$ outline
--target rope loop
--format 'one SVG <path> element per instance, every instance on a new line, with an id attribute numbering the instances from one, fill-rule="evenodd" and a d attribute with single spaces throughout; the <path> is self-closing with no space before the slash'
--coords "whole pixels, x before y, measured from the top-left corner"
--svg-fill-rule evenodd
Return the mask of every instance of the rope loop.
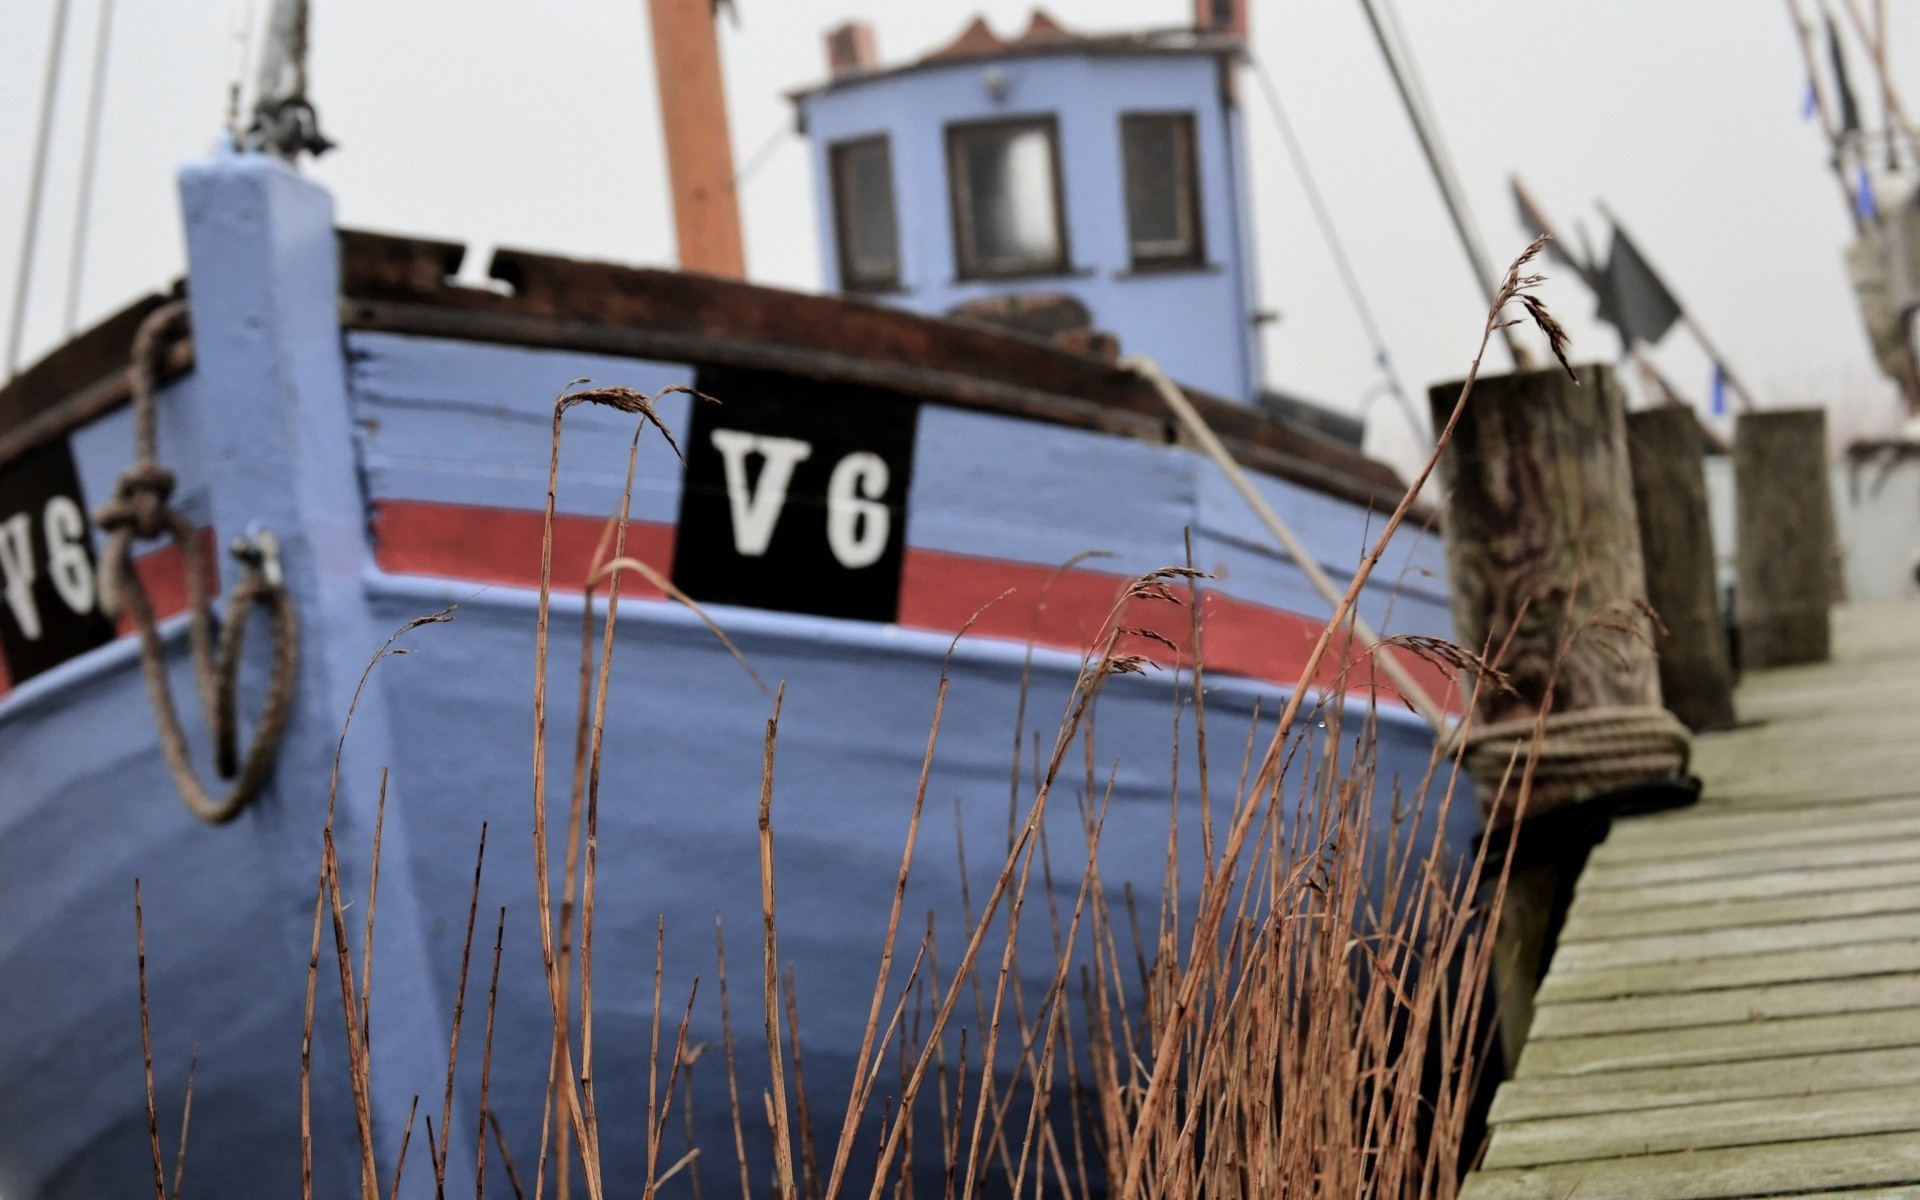
<path id="1" fill-rule="evenodd" d="M 186 333 L 186 304 L 177 300 L 150 313 L 136 334 L 131 379 L 137 461 L 119 475 L 114 499 L 95 512 L 95 523 L 109 535 L 99 574 L 99 605 L 111 619 L 127 611 L 139 635 L 141 669 L 165 760 L 183 802 L 200 819 L 216 824 L 232 820 L 264 787 L 289 717 L 298 667 L 298 618 L 280 568 L 278 539 L 268 530 L 235 542 L 231 552 L 243 565 L 242 577 L 229 593 L 216 640 L 207 546 L 199 530 L 170 503 L 177 479 L 156 461 L 154 387 L 158 357 L 170 340 Z M 168 537 L 181 549 L 188 596 L 190 656 L 202 709 L 213 740 L 217 774 L 231 785 L 217 798 L 208 791 L 191 759 L 187 736 L 174 703 L 158 620 L 134 563 L 134 542 Z M 254 609 L 265 610 L 272 629 L 272 663 L 263 709 L 243 757 L 240 751 L 237 709 L 238 677 L 245 630 Z"/>
<path id="2" fill-rule="evenodd" d="M 1548 715 L 1533 770 L 1528 815 L 1537 815 L 1601 792 L 1685 775 L 1689 765 L 1692 737 L 1687 727 L 1662 706 L 1610 706 Z M 1466 771 L 1482 786 L 1482 795 L 1495 797 L 1488 823 L 1496 828 L 1508 823 L 1518 802 L 1518 786 L 1533 750 L 1539 717 L 1527 716 L 1471 727 L 1464 740 L 1456 737 L 1451 750 L 1459 753 Z"/>
<path id="3" fill-rule="evenodd" d="M 169 504 L 176 482 L 173 471 L 154 463 L 137 463 L 123 471 L 117 479 L 114 499 L 98 509 L 95 515 L 95 524 L 110 533 L 125 527 L 141 540 L 153 540 L 169 532 Z"/>

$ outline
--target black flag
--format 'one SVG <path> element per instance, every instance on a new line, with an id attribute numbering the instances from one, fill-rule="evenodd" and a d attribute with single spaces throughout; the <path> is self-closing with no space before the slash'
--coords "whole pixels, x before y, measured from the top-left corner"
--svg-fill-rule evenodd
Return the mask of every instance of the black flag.
<path id="1" fill-rule="evenodd" d="M 1857 103 L 1847 73 L 1838 31 L 1832 19 L 1829 15 L 1825 21 L 1829 44 L 1829 50 L 1839 104 L 1841 132 L 1845 134 L 1857 133 L 1861 128 Z"/>
<path id="2" fill-rule="evenodd" d="M 1635 342 L 1657 343 L 1681 315 L 1680 305 L 1627 235 L 1616 225 L 1613 229 L 1609 260 L 1595 281 L 1599 300 L 1598 317 L 1617 328 L 1624 342 L 1630 345 Z"/>

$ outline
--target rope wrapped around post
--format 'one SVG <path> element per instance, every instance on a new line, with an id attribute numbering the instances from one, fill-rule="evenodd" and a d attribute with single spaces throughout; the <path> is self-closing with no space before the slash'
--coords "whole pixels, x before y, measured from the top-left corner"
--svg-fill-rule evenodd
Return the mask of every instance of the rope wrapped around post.
<path id="1" fill-rule="evenodd" d="M 118 477 L 114 499 L 95 512 L 95 523 L 109 535 L 100 570 L 99 607 L 111 619 L 125 606 L 139 633 L 141 669 L 164 756 L 181 800 L 200 819 L 215 824 L 231 821 L 263 789 L 288 720 L 298 668 L 298 618 L 280 571 L 277 539 L 268 531 L 235 542 L 232 551 L 247 569 L 227 597 L 225 615 L 216 632 L 205 547 L 196 527 L 170 504 L 176 476 L 157 461 L 156 373 L 160 353 L 188 331 L 186 303 L 177 299 L 150 313 L 135 335 L 130 373 L 136 461 Z M 216 772 L 230 787 L 217 798 L 208 791 L 191 759 L 188 740 L 173 699 L 158 619 L 133 563 L 134 541 L 170 537 L 182 550 L 188 598 L 188 634 L 196 688 L 214 744 Z M 269 686 L 261 714 L 243 759 L 238 748 L 237 683 L 246 624 L 255 607 L 265 608 L 271 620 L 273 654 Z"/>
<path id="2" fill-rule="evenodd" d="M 1612 706 L 1546 715 L 1525 813 L 1529 819 L 1592 797 L 1650 781 L 1671 779 L 1685 775 L 1690 762 L 1692 733 L 1671 712 L 1660 706 Z M 1482 796 L 1494 798 L 1486 821 L 1491 830 L 1505 829 L 1515 815 L 1521 781 L 1542 722 L 1537 716 L 1524 716 L 1482 725 L 1467 725 L 1453 735 L 1450 750 L 1457 751 L 1467 772 L 1482 786 Z"/>

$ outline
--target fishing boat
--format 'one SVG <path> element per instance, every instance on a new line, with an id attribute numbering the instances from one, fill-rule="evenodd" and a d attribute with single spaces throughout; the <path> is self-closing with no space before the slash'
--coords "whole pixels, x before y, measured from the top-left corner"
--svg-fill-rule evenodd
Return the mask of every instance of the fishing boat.
<path id="1" fill-rule="evenodd" d="M 299 171 L 285 142 L 234 146 L 179 170 L 187 274 L 66 342 L 0 391 L 0 1196 L 15 1200 L 122 1194 L 150 1175 L 140 1036 L 147 1020 L 162 1121 L 171 1129 L 195 1060 L 189 1174 L 197 1195 L 288 1195 L 300 1186 L 302 1032 L 328 786 L 344 891 L 365 896 L 376 830 L 381 847 L 371 1009 L 373 1135 L 383 1173 L 394 1168 L 413 1097 L 434 1113 L 460 995 L 471 1057 L 493 913 L 504 908 L 489 1105 L 527 1170 L 538 1147 L 553 1033 L 531 871 L 535 647 L 547 505 L 552 515 L 551 824 L 566 826 L 585 583 L 621 510 L 625 553 L 653 570 L 622 575 L 599 792 L 596 1013 L 607 1176 L 644 1173 L 644 1113 L 657 934 L 664 928 L 667 1023 L 701 976 L 690 1041 L 716 1044 L 713 925 L 736 931 L 738 975 L 756 978 L 762 890 L 755 836 L 771 690 L 783 686 L 774 800 L 782 955 L 796 964 L 809 1082 L 845 1093 L 943 670 L 950 676 L 906 910 L 961 928 L 963 882 L 992 878 L 1008 833 L 1009 786 L 1034 771 L 1033 730 L 1046 736 L 1129 579 L 1168 566 L 1198 568 L 1211 734 L 1238 746 L 1296 684 L 1331 607 L 1125 354 L 1157 358 L 1263 502 L 1286 518 L 1321 571 L 1343 585 L 1405 485 L 1359 449 L 1352 424 L 1264 388 L 1243 124 L 1234 86 L 1245 14 L 1203 3 L 1191 29 L 1079 36 L 1040 14 L 1016 37 L 979 24 L 911 63 L 881 65 L 862 26 L 833 32 L 828 79 L 793 98 L 814 163 L 826 291 L 803 295 L 742 280 L 711 17 L 701 4 L 655 4 L 658 51 L 684 64 L 665 106 L 682 263 L 672 271 L 497 249 L 471 285 L 460 243 L 337 227 L 330 194 Z M 1162 667 L 1110 681 L 1086 755 L 1112 771 L 1102 884 L 1161 879 L 1169 818 L 1230 801 L 1175 762 L 1194 753 L 1190 616 L 1170 607 L 1130 649 Z M 1314 679 L 1332 703 L 1373 710 L 1383 810 L 1426 769 L 1433 729 L 1349 647 Z M 348 1186 L 359 1156 L 341 1020 L 326 959 L 312 1065 L 311 1147 L 323 1192 Z M 1359 612 L 1386 632 L 1446 636 L 1446 593 L 1438 535 L 1411 522 L 1363 593 Z M 645 395 L 678 450 L 649 428 L 627 482 L 637 414 L 589 402 L 569 409 L 548 495 L 556 396 L 592 386 Z M 698 1134 L 732 1146 L 724 1075 L 704 1067 L 685 1084 Z M 1085 828 L 1064 801 L 1047 817 L 1055 868 L 1070 888 Z M 466 1121 L 446 1133 L 449 1186 L 471 1186 L 477 1133 Z M 396 628 L 452 607 L 452 620 L 406 631 L 403 657 L 368 665 Z M 1383 649 L 1444 700 L 1446 678 L 1410 653 Z M 200 704 L 193 643 L 228 685 Z M 736 983 L 734 1023 L 760 1026 L 756 989 Z M 477 1112 L 478 1072 L 462 1067 L 458 1111 Z M 144 914 L 144 973 L 135 971 L 134 879 Z M 468 907 L 485 822 L 478 936 Z M 742 1093 L 757 1098 L 767 1073 L 744 1055 Z M 296 105 L 279 109 L 298 138 L 318 129 Z"/>

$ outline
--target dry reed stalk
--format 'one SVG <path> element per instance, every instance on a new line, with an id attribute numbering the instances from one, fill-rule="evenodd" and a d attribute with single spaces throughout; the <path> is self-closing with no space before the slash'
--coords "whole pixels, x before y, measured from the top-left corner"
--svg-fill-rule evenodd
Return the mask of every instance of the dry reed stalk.
<path id="1" fill-rule="evenodd" d="M 586 1108 L 582 1152 L 592 1161 L 588 1173 L 597 1178 L 600 1171 L 599 1126 L 593 1068 L 592 958 L 597 872 L 597 824 L 599 789 L 613 645 L 618 618 L 620 577 L 616 571 L 607 582 L 607 602 L 589 741 L 585 837 L 585 866 L 582 880 L 580 966 L 581 1088 Z M 639 441 L 647 423 L 644 418 L 637 426 L 630 443 L 625 482 L 614 523 L 613 555 L 616 561 L 624 559 Z M 569 858 L 572 853 L 573 826 L 570 817 Z M 578 720 L 584 724 L 588 717 L 582 711 Z M 650 401 L 642 412 L 651 413 Z M 590 598 L 585 608 L 591 612 Z"/>
<path id="2" fill-rule="evenodd" d="M 419 1096 L 417 1092 L 412 1099 L 407 1119 L 404 1126 L 389 1193 L 390 1200 L 399 1200 L 399 1190 L 410 1145 L 412 1131 L 419 1107 Z"/>
<path id="3" fill-rule="evenodd" d="M 496 1112 L 489 1108 L 486 1115 L 494 1140 L 516 1200 L 525 1200 L 525 1191 L 514 1161 L 509 1149 Z"/>
<path id="4" fill-rule="evenodd" d="M 324 905 L 325 882 L 323 871 L 316 887 L 303 1023 L 300 1082 L 301 1098 L 301 1168 L 303 1200 L 313 1200 L 312 1177 L 311 1062 L 319 956 Z"/>
<path id="5" fill-rule="evenodd" d="M 380 1200 L 371 1124 L 370 1058 L 360 1038 L 350 946 L 347 937 L 338 860 L 330 822 L 323 834 L 323 859 L 336 951 L 348 1049 L 349 1073 L 361 1153 L 361 1189 L 363 1200 Z"/>
<path id="6" fill-rule="evenodd" d="M 647 1139 L 645 1175 L 650 1189 L 656 1176 L 660 1149 L 660 1135 L 654 1119 L 660 1108 L 658 1091 L 659 1041 L 663 987 L 665 919 L 663 915 L 657 918 L 652 1003 L 650 1009 L 650 1033 L 648 1059 L 648 1110 L 645 1128 Z"/>
<path id="7" fill-rule="evenodd" d="M 176 1152 L 171 1194 L 173 1200 L 179 1200 L 183 1193 L 183 1185 L 195 1080 L 199 1047 L 196 1042 L 191 1055 L 184 1096 L 180 1131 Z"/>
<path id="8" fill-rule="evenodd" d="M 732 1121 L 732 1127 L 743 1200 L 754 1200 L 749 1177 L 730 1013 L 723 928 L 717 916 L 715 926 L 717 971 L 723 1043 Z"/>
<path id="9" fill-rule="evenodd" d="M 876 1052 L 874 1039 L 893 963 L 905 897 L 950 682 L 951 661 L 959 643 L 988 608 L 1006 598 L 1005 591 L 971 614 L 951 641 L 942 662 L 931 721 L 905 834 L 901 863 L 897 873 L 871 1001 L 853 1071 L 853 1086 L 824 1193 L 835 1196 L 843 1179 L 860 1118 L 870 1097 L 873 1077 L 868 1067 L 884 1054 L 884 1041 Z M 1019 733 L 1017 716 L 1015 782 L 1017 788 Z M 1026 689 L 1024 671 L 1020 707 L 1024 714 Z M 1031 642 L 1028 651 L 1028 669 L 1031 661 Z"/>
<path id="10" fill-rule="evenodd" d="M 476 1198 L 483 1196 L 485 1168 L 487 1153 L 487 1124 L 492 1112 L 489 1101 L 493 1038 L 506 910 L 503 905 L 499 910 L 499 914 L 489 987 L 483 1047 L 483 1056 L 478 1105 L 479 1114 L 476 1135 Z"/>
<path id="11" fill-rule="evenodd" d="M 650 1122 L 652 1136 L 656 1145 L 660 1143 L 670 1113 L 672 1100 L 683 1064 L 689 1065 L 687 1038 L 698 993 L 698 977 L 696 976 L 690 988 L 686 1005 L 677 1031 L 673 1061 L 658 1113 Z M 700 1152 L 697 1147 L 690 1147 L 688 1151 L 662 1174 L 655 1176 L 652 1162 L 649 1163 L 646 1196 L 651 1200 L 661 1185 L 697 1160 Z"/>
<path id="12" fill-rule="evenodd" d="M 134 880 L 134 908 L 135 912 L 139 1009 L 145 1080 L 145 1093 L 154 1186 L 157 1200 L 166 1200 L 166 1180 L 158 1130 L 158 1119 L 155 1095 L 146 975 L 146 959 L 144 943 L 144 923 L 139 879 Z"/>
<path id="13" fill-rule="evenodd" d="M 563 418 L 568 409 L 584 403 L 600 404 L 625 412 L 657 427 L 678 455 L 678 447 L 652 406 L 659 396 L 674 392 L 699 393 L 677 385 L 649 397 L 625 388 L 613 387 L 563 391 L 554 404 L 551 431 L 549 475 L 544 514 L 540 579 L 536 623 L 532 802 L 536 891 L 542 958 L 555 1030 L 563 1029 L 569 1005 L 563 995 L 555 945 L 546 809 L 547 721 L 547 667 L 550 639 L 554 523 Z M 569 1123 L 580 1148 L 590 1200 L 603 1200 L 597 1142 L 589 1136 L 587 1120 L 579 1104 L 570 1038 L 556 1036 L 555 1069 L 549 1073 L 564 1081 L 561 1119 Z M 565 1160 L 557 1166 L 563 1177 L 571 1168 Z M 583 1010 L 590 1012 L 583 981 Z M 569 389 L 587 381 L 574 380 Z"/>
<path id="14" fill-rule="evenodd" d="M 817 1150 L 813 1133 L 810 1106 L 806 1089 L 794 968 L 789 962 L 783 981 L 783 995 L 784 1013 L 787 1020 L 792 1057 L 795 1094 L 795 1113 L 798 1123 L 798 1137 L 801 1155 L 801 1185 L 806 1200 L 819 1200 L 821 1184 Z"/>
<path id="15" fill-rule="evenodd" d="M 379 786 L 369 874 L 366 921 L 364 925 L 359 1004 L 360 1013 L 361 1043 L 363 1053 L 371 1054 L 370 1015 L 370 1002 L 375 922 L 384 820 L 388 786 L 389 769 L 382 766 Z"/>
<path id="16" fill-rule="evenodd" d="M 926 1075 L 934 1047 L 939 1045 L 960 994 L 962 982 L 974 977 L 974 963 L 990 927 L 1019 872 L 1020 863 L 1046 810 L 1047 798 L 1072 743 L 1103 683 L 1114 674 L 1142 671 L 1146 660 L 1118 651 L 1118 641 L 1124 634 L 1141 632 L 1119 624 L 1120 611 L 1130 600 L 1161 597 L 1166 580 L 1182 576 L 1180 568 L 1166 568 L 1140 577 L 1126 588 L 1107 619 L 1099 653 L 1081 670 L 1068 700 L 1067 713 L 1033 804 L 970 935 L 952 981 L 935 1014 L 928 1035 L 928 1048 L 922 1051 L 902 1089 L 898 1113 L 889 1128 L 880 1155 L 870 1200 L 879 1200 L 887 1173 L 899 1148 L 903 1126 L 911 1122 L 915 1096 Z"/>
<path id="17" fill-rule="evenodd" d="M 1496 329 L 1502 327 L 1502 311 L 1517 299 L 1546 334 L 1556 355 L 1565 367 L 1564 333 L 1530 290 L 1542 280 L 1536 276 L 1521 276 L 1520 271 L 1544 248 L 1545 238 L 1535 240 L 1510 267 L 1487 316 L 1480 343 L 1449 419 L 1437 436 L 1432 451 L 1352 577 L 1348 589 L 1314 645 L 1281 714 L 1260 774 L 1256 795 L 1279 785 L 1275 773 L 1283 747 L 1336 633 L 1352 613 L 1360 593 L 1450 441 L 1477 378 L 1486 347 Z M 1151 1128 L 1160 1106 L 1164 1104 L 1182 1056 L 1167 1054 L 1157 1057 L 1141 1103 L 1137 1130 Z M 1218 887 L 1207 894 L 1190 942 L 1193 948 L 1216 945 L 1228 896 Z M 1223 872 L 1232 875 L 1253 822 L 1265 806 L 1251 801 L 1240 805 L 1221 854 Z M 1129 1145 L 1120 1190 L 1126 1197 L 1141 1194 L 1148 1142 L 1136 1133 L 1128 1135 Z M 1174 995 L 1170 1023 L 1175 1029 L 1185 1025 L 1207 976 L 1189 972 Z"/>
<path id="18" fill-rule="evenodd" d="M 468 977 L 483 869 L 488 823 L 482 820 L 461 954 L 454 1006 L 451 1018 L 440 1132 L 437 1148 L 430 1157 L 434 1167 L 437 1196 L 444 1196 L 450 1132 L 460 1038 L 464 1012 L 464 999 Z"/>
<path id="19" fill-rule="evenodd" d="M 776 1196 L 781 1200 L 797 1200 L 793 1168 L 782 1045 L 777 994 L 778 955 L 775 909 L 776 894 L 771 813 L 778 724 L 784 696 L 784 683 L 777 692 L 772 714 L 766 724 L 758 821 L 763 933 L 763 977 L 764 1025 L 770 1068 L 770 1089 L 765 1098 L 773 1137 L 776 1174 Z"/>

